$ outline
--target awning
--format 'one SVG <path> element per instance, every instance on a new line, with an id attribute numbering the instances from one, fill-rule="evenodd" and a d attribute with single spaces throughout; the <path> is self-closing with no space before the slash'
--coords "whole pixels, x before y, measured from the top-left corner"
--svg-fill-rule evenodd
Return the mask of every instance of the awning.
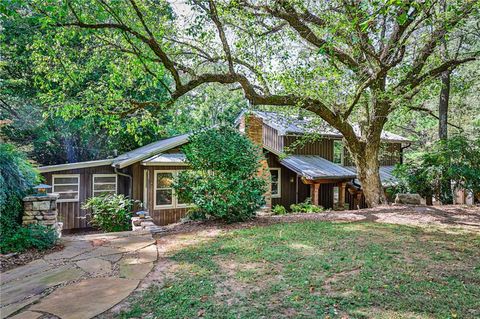
<path id="1" fill-rule="evenodd" d="M 309 155 L 291 155 L 281 160 L 280 163 L 295 172 L 299 175 L 307 179 L 313 180 L 322 179 L 351 179 L 356 178 L 356 174 L 349 170 L 341 166 L 331 162 L 319 156 Z"/>

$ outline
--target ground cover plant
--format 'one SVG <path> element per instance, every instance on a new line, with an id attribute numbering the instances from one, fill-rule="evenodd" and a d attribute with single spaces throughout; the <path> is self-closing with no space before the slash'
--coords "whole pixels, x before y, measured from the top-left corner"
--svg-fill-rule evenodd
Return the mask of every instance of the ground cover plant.
<path id="1" fill-rule="evenodd" d="M 273 318 L 479 318 L 480 311 L 480 235 L 469 233 L 449 233 L 413 227 L 366 222 L 358 223 L 311 222 L 306 222 L 259 227 L 234 231 L 214 240 L 178 251 L 170 257 L 167 275 L 163 281 L 132 298 L 131 308 L 121 314 L 121 318 L 155 317 L 162 318 Z"/>

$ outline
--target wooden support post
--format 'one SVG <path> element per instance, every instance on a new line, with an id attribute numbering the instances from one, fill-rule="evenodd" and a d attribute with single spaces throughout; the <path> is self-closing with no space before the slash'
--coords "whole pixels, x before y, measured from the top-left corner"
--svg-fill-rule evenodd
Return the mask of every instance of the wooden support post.
<path id="1" fill-rule="evenodd" d="M 339 190 L 338 207 L 339 210 L 344 210 L 345 206 L 345 201 L 346 183 L 344 182 L 342 182 L 338 184 Z"/>
<path id="2" fill-rule="evenodd" d="M 312 204 L 317 205 L 319 205 L 319 188 L 320 184 L 317 183 L 309 185 L 311 186 L 311 192 Z"/>
<path id="3" fill-rule="evenodd" d="M 355 209 L 360 209 L 361 202 L 362 192 L 358 192 L 355 197 L 356 197 L 354 208 Z"/>

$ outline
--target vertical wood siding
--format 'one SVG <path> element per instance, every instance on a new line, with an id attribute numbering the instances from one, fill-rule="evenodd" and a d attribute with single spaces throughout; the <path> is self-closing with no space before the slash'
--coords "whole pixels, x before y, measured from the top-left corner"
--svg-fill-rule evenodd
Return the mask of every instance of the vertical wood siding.
<path id="1" fill-rule="evenodd" d="M 281 187 L 281 198 L 272 198 L 272 205 L 281 205 L 289 210 L 291 205 L 297 203 L 297 188 L 296 183 L 298 183 L 298 203 L 305 201 L 307 197 L 310 197 L 310 186 L 303 183 L 296 173 L 281 164 L 280 163 L 277 156 L 267 151 L 266 155 L 267 161 L 270 168 L 281 168 L 281 179 L 280 183 Z M 322 184 L 320 187 L 319 204 L 325 208 L 333 208 L 333 188 L 334 184 Z"/>
<path id="2" fill-rule="evenodd" d="M 67 230 L 72 229 L 90 227 L 89 222 L 89 211 L 80 208 L 88 198 L 92 197 L 92 187 L 93 189 L 92 178 L 92 174 L 115 174 L 114 169 L 110 166 L 101 166 L 95 167 L 60 171 L 56 172 L 43 173 L 46 184 L 52 185 L 52 175 L 73 174 L 80 174 L 79 202 L 61 202 L 57 203 L 58 217 L 59 221 L 63 222 L 63 229 Z M 117 176 L 117 187 L 118 193 L 125 194 L 127 189 L 125 178 L 121 176 Z"/>
<path id="3" fill-rule="evenodd" d="M 392 166 L 400 163 L 402 155 L 401 152 L 401 143 L 383 143 L 380 152 L 379 158 L 380 166 Z M 344 166 L 355 166 L 354 162 L 350 155 L 350 154 L 346 148 L 344 148 Z"/>
<path id="4" fill-rule="evenodd" d="M 148 172 L 148 203 L 147 209 L 154 220 L 156 224 L 161 226 L 166 225 L 180 221 L 180 219 L 186 216 L 189 208 L 177 208 L 155 209 L 154 206 L 154 171 L 157 170 L 179 170 L 177 171 L 188 169 L 184 166 L 146 166 L 138 165 L 140 169 L 133 167 L 133 169 L 135 176 L 140 175 L 134 183 L 136 185 L 135 188 L 142 189 L 142 191 L 137 191 L 135 196 L 140 196 L 138 200 L 143 200 L 143 178 L 144 174 L 144 170 L 147 170 Z M 134 170 L 138 170 L 137 174 Z"/>
<path id="5" fill-rule="evenodd" d="M 285 148 L 289 148 L 287 151 L 292 154 L 307 155 L 317 155 L 322 157 L 330 161 L 334 160 L 333 159 L 333 139 L 322 138 L 322 139 L 310 142 L 302 142 L 301 137 L 293 136 L 284 136 L 284 142 Z M 297 145 L 294 143 L 300 143 Z"/>
<path id="6" fill-rule="evenodd" d="M 279 135 L 277 130 L 267 125 L 263 124 L 263 142 L 266 147 L 270 149 L 279 153 L 282 153 L 284 148 L 283 137 Z"/>

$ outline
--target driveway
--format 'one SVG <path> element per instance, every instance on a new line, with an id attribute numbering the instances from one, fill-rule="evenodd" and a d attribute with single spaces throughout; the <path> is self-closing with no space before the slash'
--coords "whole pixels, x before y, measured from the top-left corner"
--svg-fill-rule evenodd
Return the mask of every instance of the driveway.
<path id="1" fill-rule="evenodd" d="M 26 265 L 14 269 L 1 274 L 1 319 L 13 315 L 12 318 L 38 318 L 46 315 L 50 317 L 54 316 L 66 319 L 85 319 L 93 317 L 111 308 L 129 295 L 151 270 L 158 257 L 157 247 L 154 240 L 149 232 L 121 232 L 80 236 L 66 237 L 62 239 L 65 249 L 45 256 Z"/>

